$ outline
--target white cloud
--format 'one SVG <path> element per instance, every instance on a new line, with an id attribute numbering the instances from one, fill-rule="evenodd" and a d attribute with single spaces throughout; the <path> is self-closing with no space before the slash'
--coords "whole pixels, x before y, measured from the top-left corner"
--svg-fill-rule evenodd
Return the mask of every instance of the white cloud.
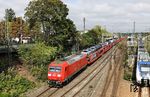
<path id="1" fill-rule="evenodd" d="M 70 10 L 69 13 L 69 18 L 70 18 L 74 21 L 77 26 L 78 29 L 83 29 L 83 25 L 82 18 L 86 16 L 87 24 L 86 28 L 90 29 L 91 28 L 95 25 L 98 24 L 103 26 L 105 25 L 108 29 L 110 31 L 122 31 L 126 32 L 128 31 L 132 31 L 133 26 L 133 22 L 136 21 L 136 31 L 145 31 L 146 27 L 148 27 L 149 24 L 150 26 L 150 18 L 149 20 L 150 14 L 150 1 L 148 0 L 108 0 L 75 0 L 77 1 L 71 0 L 63 0 L 68 6 Z M 73 1 L 75 2 L 70 2 Z"/>
<path id="2" fill-rule="evenodd" d="M 139 3 L 138 3 L 134 5 L 131 6 L 133 6 L 131 10 L 131 11 L 139 13 L 139 12 L 143 13 L 146 12 L 144 13 L 150 12 L 150 3 L 145 3 L 141 2 Z"/>
<path id="3" fill-rule="evenodd" d="M 128 31 L 132 31 L 133 25 L 133 21 L 136 21 L 136 31 L 146 31 L 144 30 L 150 28 L 150 0 L 106 0 L 61 0 L 68 6 L 69 10 L 69 15 L 68 17 L 72 19 L 76 25 L 78 29 L 82 30 L 83 28 L 83 17 L 87 18 L 86 19 L 86 28 L 89 29 L 98 24 L 104 26 L 106 26 L 109 31 L 117 31 L 115 32 L 122 31 L 126 32 Z M 0 19 L 3 19 L 6 7 L 7 8 L 11 8 L 15 11 L 17 16 L 23 16 L 25 11 L 23 10 L 27 7 L 28 3 L 31 0 L 0 0 Z"/>
<path id="4" fill-rule="evenodd" d="M 27 7 L 28 3 L 30 0 L 0 0 L 0 8 L 1 6 L 0 11 L 0 19 L 3 19 L 5 14 L 5 9 L 10 8 L 12 8 L 15 12 L 17 16 L 24 16 L 24 9 Z"/>

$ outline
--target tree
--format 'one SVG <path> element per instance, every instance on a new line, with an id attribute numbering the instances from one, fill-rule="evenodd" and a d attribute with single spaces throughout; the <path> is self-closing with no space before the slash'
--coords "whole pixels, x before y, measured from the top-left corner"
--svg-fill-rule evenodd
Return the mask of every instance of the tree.
<path id="1" fill-rule="evenodd" d="M 91 41 L 93 45 L 98 43 L 101 42 L 102 34 L 104 33 L 101 27 L 102 26 L 96 25 L 93 29 L 89 30 L 89 31 L 88 35 L 92 38 L 92 41 Z"/>
<path id="2" fill-rule="evenodd" d="M 0 24 L 0 45 L 5 43 L 5 21 L 1 21 Z"/>
<path id="3" fill-rule="evenodd" d="M 39 35 L 40 29 L 40 28 L 39 24 L 37 24 L 32 28 L 34 29 L 30 30 L 28 25 L 29 25 L 26 21 L 21 18 L 23 17 L 16 17 L 12 22 L 12 28 L 11 35 L 9 36 L 14 37 L 18 37 L 20 42 L 21 42 L 21 36 L 26 37 L 32 37 L 33 40 L 35 40 L 35 38 Z"/>
<path id="4" fill-rule="evenodd" d="M 52 25 L 55 24 L 56 20 L 59 22 L 60 21 L 65 18 L 68 14 L 68 10 L 64 4 L 59 0 L 35 0 L 37 1 L 33 0 L 35 1 L 30 1 L 30 2 L 27 8 L 26 7 L 26 11 L 25 16 L 27 20 L 28 20 L 30 24 L 30 28 L 31 28 L 37 23 L 35 22 L 40 22 L 42 26 L 43 32 L 45 33 L 45 37 L 44 37 L 46 40 L 47 41 L 49 35 L 52 35 L 57 33 L 59 32 L 56 32 L 54 28 L 57 28 Z"/>
<path id="5" fill-rule="evenodd" d="M 65 19 L 67 20 L 60 22 L 62 21 L 58 22 L 58 20 L 56 24 L 56 21 L 54 27 L 57 27 L 53 29 L 56 29 L 56 32 L 60 32 L 53 35 L 50 35 L 49 42 L 50 45 L 59 46 L 61 48 L 62 46 L 62 50 L 65 51 L 71 50 L 72 46 L 76 43 L 76 36 L 77 38 L 76 33 L 77 35 L 75 25 L 72 23 L 74 22 L 69 19 Z"/>
<path id="6" fill-rule="evenodd" d="M 75 40 L 76 28 L 72 21 L 69 19 L 67 19 L 68 12 L 69 10 L 65 4 L 63 4 L 63 2 L 59 0 L 33 0 L 35 1 L 30 1 L 30 2 L 27 8 L 26 9 L 25 17 L 29 23 L 30 25 L 30 29 L 31 29 L 37 24 L 35 23 L 40 23 L 42 28 L 42 30 L 44 33 L 44 38 L 43 38 L 46 43 L 52 45 L 61 47 L 66 49 L 71 47 L 70 42 L 76 41 Z"/>
<path id="7" fill-rule="evenodd" d="M 108 35 L 109 33 L 104 29 L 102 29 L 102 27 L 98 25 L 96 26 L 90 30 L 86 33 L 81 34 L 80 38 L 81 36 L 80 43 L 80 47 L 83 48 L 87 48 L 88 47 L 99 43 L 103 41 L 102 40 L 103 35 Z"/>
<path id="8" fill-rule="evenodd" d="M 5 12 L 5 18 L 4 16 L 5 20 L 7 20 L 8 22 L 12 22 L 12 21 L 15 17 L 15 13 L 13 9 L 11 7 L 10 9 L 6 9 Z"/>

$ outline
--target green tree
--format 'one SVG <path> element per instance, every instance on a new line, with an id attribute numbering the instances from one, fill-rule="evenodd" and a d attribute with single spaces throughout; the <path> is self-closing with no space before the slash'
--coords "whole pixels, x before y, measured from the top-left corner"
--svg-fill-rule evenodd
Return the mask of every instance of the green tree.
<path id="1" fill-rule="evenodd" d="M 5 25 L 5 21 L 1 21 L 0 24 L 0 45 L 3 45 L 5 42 L 5 27 L 6 29 Z"/>
<path id="2" fill-rule="evenodd" d="M 38 41 L 42 41 L 43 37 L 43 33 L 41 31 L 41 26 L 39 22 L 37 22 L 31 30 L 29 27 L 29 26 L 24 27 L 28 30 L 28 33 L 25 33 L 32 37 L 33 40 Z M 28 22 L 25 23 L 28 25 Z"/>
<path id="3" fill-rule="evenodd" d="M 5 18 L 4 16 L 5 20 L 7 20 L 8 22 L 12 22 L 12 21 L 15 17 L 15 13 L 13 9 L 11 7 L 10 9 L 6 9 L 5 12 Z"/>
<path id="4" fill-rule="evenodd" d="M 42 30 L 44 31 L 45 35 L 45 39 L 48 39 L 49 34 L 50 35 L 57 34 L 58 32 L 56 28 L 58 28 L 54 26 L 58 24 L 58 23 L 62 23 L 60 21 L 64 19 L 65 19 L 68 14 L 68 8 L 67 10 L 66 5 L 64 5 L 61 1 L 57 0 L 35 0 L 37 1 L 32 1 L 30 2 L 28 7 L 26 8 L 26 12 L 25 14 L 26 18 L 29 22 L 30 24 L 30 28 L 31 28 L 37 23 L 35 22 L 40 22 L 42 26 Z"/>
<path id="5" fill-rule="evenodd" d="M 76 32 L 76 28 L 72 21 L 71 20 L 67 18 L 68 12 L 69 10 L 65 4 L 63 4 L 63 2 L 59 0 L 33 0 L 35 1 L 30 1 L 30 2 L 27 8 L 26 9 L 25 17 L 29 23 L 30 24 L 30 28 L 32 28 L 34 27 L 36 23 L 40 23 L 41 27 L 42 27 L 42 31 L 44 32 L 43 38 L 46 43 L 55 46 L 59 46 L 63 50 L 65 49 L 66 51 L 69 47 L 69 49 L 72 47 L 71 42 L 74 42 L 75 40 Z"/>
<path id="6" fill-rule="evenodd" d="M 98 25 L 96 26 L 90 30 L 86 33 L 81 34 L 80 37 L 80 48 L 87 48 L 88 47 L 99 43 L 102 42 L 102 37 L 110 34 L 106 31 L 106 30 L 101 27 L 101 26 Z"/>
<path id="7" fill-rule="evenodd" d="M 62 21 L 58 22 L 58 20 L 54 27 L 57 27 L 55 28 L 57 33 L 58 31 L 59 33 L 52 35 L 50 35 L 49 42 L 49 44 L 55 46 L 60 46 L 58 47 L 62 48 L 63 51 L 68 51 L 68 50 L 70 51 L 72 47 L 76 42 L 76 38 L 77 36 L 75 25 L 72 23 L 74 22 L 69 19 L 65 19 L 67 20 L 60 22 Z"/>

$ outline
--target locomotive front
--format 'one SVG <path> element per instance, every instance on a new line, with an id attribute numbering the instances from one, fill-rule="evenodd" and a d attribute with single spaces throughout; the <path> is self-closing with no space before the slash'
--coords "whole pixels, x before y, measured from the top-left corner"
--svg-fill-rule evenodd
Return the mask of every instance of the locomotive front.
<path id="1" fill-rule="evenodd" d="M 58 86 L 62 85 L 62 84 L 64 81 L 64 70 L 65 62 L 60 63 L 54 62 L 53 62 L 49 65 L 48 70 L 48 84 L 54 86 Z"/>
<path id="2" fill-rule="evenodd" d="M 139 76 L 137 78 L 137 82 L 142 85 L 145 86 L 149 86 L 150 84 L 150 62 L 141 62 L 137 63 L 139 64 Z"/>

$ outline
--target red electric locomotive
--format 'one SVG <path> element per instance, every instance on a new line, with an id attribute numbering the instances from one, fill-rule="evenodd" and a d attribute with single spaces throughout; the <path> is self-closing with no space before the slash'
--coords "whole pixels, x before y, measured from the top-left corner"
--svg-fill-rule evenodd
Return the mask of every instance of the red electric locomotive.
<path id="1" fill-rule="evenodd" d="M 75 74 L 82 69 L 87 66 L 88 60 L 87 62 L 87 58 L 85 54 L 79 54 L 77 55 L 76 55 L 63 61 L 56 61 L 52 62 L 49 66 L 48 73 L 48 83 L 51 84 L 60 86 L 61 85 L 65 82 L 68 82 L 71 77 Z"/>

